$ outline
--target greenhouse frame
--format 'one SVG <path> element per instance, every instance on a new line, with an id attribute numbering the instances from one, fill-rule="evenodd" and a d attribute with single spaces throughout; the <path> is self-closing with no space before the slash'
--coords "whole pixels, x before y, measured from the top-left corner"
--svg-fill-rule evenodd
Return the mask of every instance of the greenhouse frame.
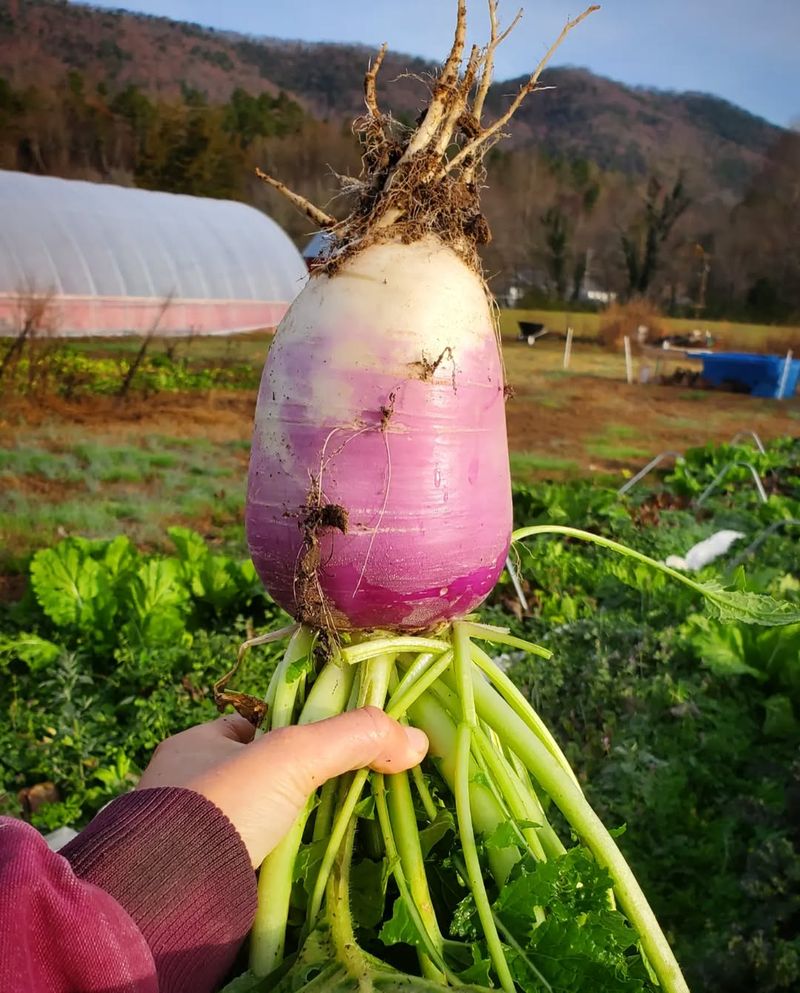
<path id="1" fill-rule="evenodd" d="M 15 336 L 24 331 L 62 336 L 138 334 L 178 335 L 232 333 L 276 326 L 307 278 L 306 264 L 288 236 L 271 218 L 246 204 L 0 170 L 0 335 Z"/>

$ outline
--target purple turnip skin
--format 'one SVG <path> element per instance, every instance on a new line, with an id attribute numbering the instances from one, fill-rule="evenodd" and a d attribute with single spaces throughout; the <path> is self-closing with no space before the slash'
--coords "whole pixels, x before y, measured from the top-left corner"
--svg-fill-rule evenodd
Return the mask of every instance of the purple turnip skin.
<path id="1" fill-rule="evenodd" d="M 509 546 L 512 521 L 503 370 L 491 314 L 481 280 L 451 250 L 432 237 L 410 245 L 379 243 L 352 257 L 334 276 L 314 275 L 280 325 L 266 362 L 258 398 L 249 475 L 246 520 L 248 542 L 255 567 L 271 596 L 294 617 L 323 626 L 360 629 L 420 630 L 469 613 L 488 595 L 502 571 Z M 309 546 L 308 503 L 341 506 L 347 513 L 347 533 L 330 526 L 314 528 L 319 550 L 317 576 L 322 595 L 322 616 L 309 616 L 297 570 Z"/>

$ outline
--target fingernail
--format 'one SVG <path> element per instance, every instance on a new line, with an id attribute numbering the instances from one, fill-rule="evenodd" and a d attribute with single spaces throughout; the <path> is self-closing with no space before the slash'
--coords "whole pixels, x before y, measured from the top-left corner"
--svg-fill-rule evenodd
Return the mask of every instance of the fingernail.
<path id="1" fill-rule="evenodd" d="M 428 739 L 425 733 L 419 729 L 412 727 L 403 727 L 409 744 L 412 751 L 417 754 L 423 755 L 427 752 L 429 745 Z"/>

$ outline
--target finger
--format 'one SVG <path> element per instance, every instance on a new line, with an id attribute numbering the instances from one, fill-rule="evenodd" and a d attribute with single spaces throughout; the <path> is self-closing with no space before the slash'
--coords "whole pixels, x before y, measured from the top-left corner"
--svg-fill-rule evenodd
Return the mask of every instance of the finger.
<path id="1" fill-rule="evenodd" d="M 255 729 L 251 722 L 237 713 L 225 715 L 202 726 L 211 734 L 237 742 L 246 743 L 252 741 L 255 735 Z"/>
<path id="2" fill-rule="evenodd" d="M 376 707 L 367 707 L 304 726 L 288 728 L 276 734 L 268 735 L 254 749 L 270 756 L 270 765 L 274 768 L 284 759 L 298 792 L 307 795 L 329 779 L 349 771 L 369 766 L 380 773 L 397 773 L 417 765 L 428 751 L 428 740 L 423 731 L 403 726 Z"/>

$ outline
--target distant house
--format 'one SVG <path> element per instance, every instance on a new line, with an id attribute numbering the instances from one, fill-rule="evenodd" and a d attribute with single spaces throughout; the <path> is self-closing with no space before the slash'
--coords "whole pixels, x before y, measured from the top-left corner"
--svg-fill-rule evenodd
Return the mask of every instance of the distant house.
<path id="1" fill-rule="evenodd" d="M 154 332 L 164 335 L 229 333 L 276 326 L 308 277 L 302 258 L 286 233 L 267 215 L 242 203 L 10 172 L 0 170 L 0 335 L 18 335 L 35 314 L 41 329 L 56 335 L 107 335 Z"/>
<path id="2" fill-rule="evenodd" d="M 616 292 L 603 287 L 590 277 L 585 277 L 581 288 L 580 299 L 600 305 L 606 306 L 615 301 L 617 297 Z"/>
<path id="3" fill-rule="evenodd" d="M 511 308 L 518 307 L 525 295 L 531 291 L 537 291 L 544 296 L 549 296 L 553 290 L 546 270 L 530 267 L 518 267 L 511 275 L 507 287 L 498 294 L 498 300 L 504 306 Z M 609 305 L 617 298 L 617 293 L 599 284 L 592 276 L 588 275 L 582 281 L 578 298 L 581 302 L 588 302 L 601 307 Z"/>

